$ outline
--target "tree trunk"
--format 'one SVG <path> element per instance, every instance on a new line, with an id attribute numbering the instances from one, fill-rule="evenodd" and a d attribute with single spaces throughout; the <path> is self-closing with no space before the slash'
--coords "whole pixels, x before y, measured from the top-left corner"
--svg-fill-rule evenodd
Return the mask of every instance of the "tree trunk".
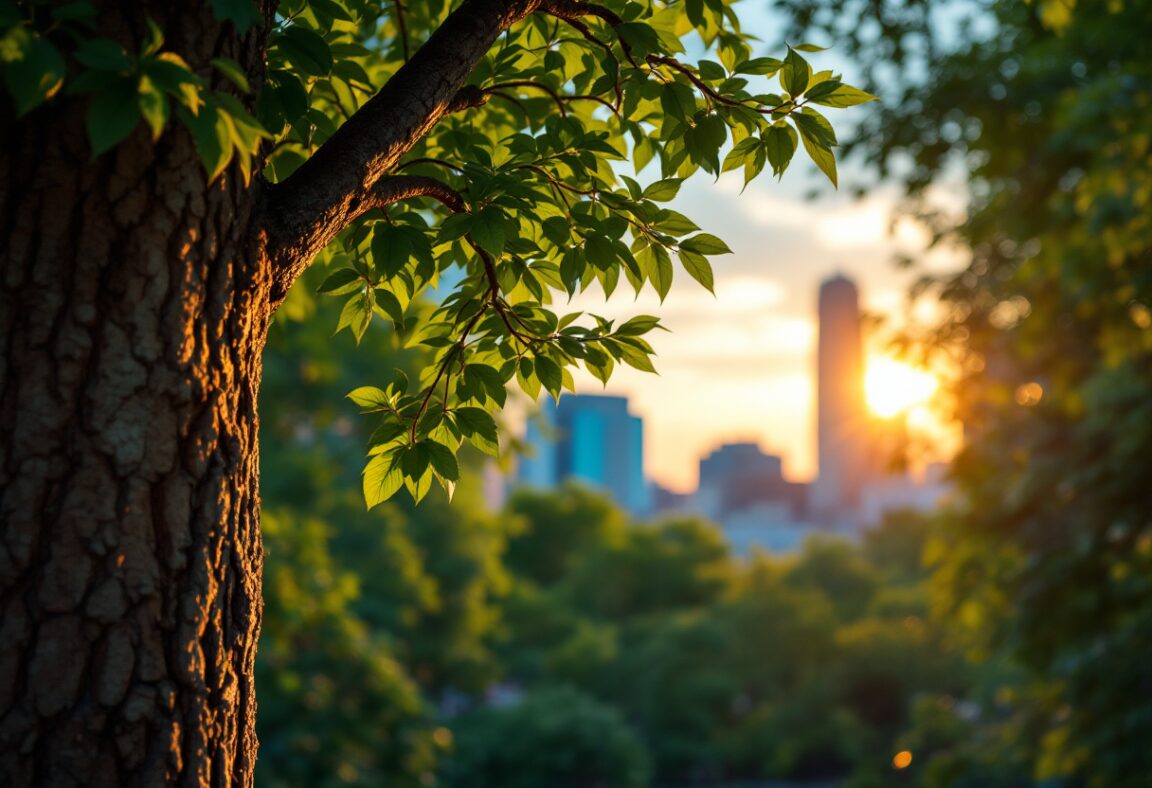
<path id="1" fill-rule="evenodd" d="M 261 610 L 256 403 L 268 309 L 269 270 L 252 229 L 257 187 L 243 187 L 234 167 L 210 185 L 188 134 L 173 124 L 154 145 L 142 126 L 114 150 L 93 160 L 86 141 L 83 100 L 63 99 L 17 121 L 0 107 L 0 566 L 0 786 L 248 785 L 255 762 L 253 667 Z M 101 17 L 99 32 L 138 52 L 146 16 L 158 21 L 168 34 L 166 44 L 199 69 L 221 53 L 259 69 L 259 32 L 241 38 L 212 20 L 208 7 L 177 11 L 155 2 L 118 5 L 133 18 Z"/>

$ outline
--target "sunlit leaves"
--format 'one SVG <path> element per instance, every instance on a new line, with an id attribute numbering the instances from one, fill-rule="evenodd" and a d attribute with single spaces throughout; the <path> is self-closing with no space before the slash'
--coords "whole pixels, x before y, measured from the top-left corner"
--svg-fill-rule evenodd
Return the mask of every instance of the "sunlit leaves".
<path id="1" fill-rule="evenodd" d="M 392 340 L 427 355 L 424 371 L 411 388 L 383 385 L 391 373 L 349 396 L 379 423 L 368 446 L 371 470 L 365 474 L 366 499 L 371 506 L 404 488 L 418 500 L 437 482 L 450 492 L 459 472 L 456 454 L 465 445 L 496 456 L 501 440 L 498 418 L 514 386 L 533 398 L 574 390 L 580 368 L 604 383 L 622 365 L 652 373 L 654 349 L 644 337 L 660 325 L 647 315 L 617 325 L 594 315 L 558 314 L 555 303 L 594 288 L 609 296 L 620 286 L 668 297 L 678 267 L 711 292 L 716 284 L 710 257 L 730 253 L 728 245 L 667 205 L 677 198 L 684 179 L 700 170 L 713 174 L 741 168 L 746 182 L 768 169 L 779 176 L 792 159 L 801 137 L 818 165 L 833 152 L 836 137 L 808 105 L 846 106 L 863 98 L 829 72 L 814 73 L 801 54 L 813 47 L 795 46 L 784 60 L 755 56 L 723 2 L 692 2 L 686 8 L 653 9 L 646 4 L 621 4 L 622 25 L 590 16 L 595 42 L 557 19 L 534 15 L 509 29 L 469 76 L 470 84 L 490 91 L 487 104 L 443 117 L 403 158 L 395 172 L 437 179 L 460 196 L 458 206 L 414 198 L 365 213 L 319 256 L 318 292 L 342 303 L 337 329 L 359 342 Z M 258 117 L 273 136 L 264 175 L 276 182 L 290 175 L 396 72 L 405 49 L 387 9 L 329 0 L 292 0 L 269 33 L 267 80 L 257 100 Z M 406 3 L 409 48 L 428 37 L 448 12 Z M 695 28 L 707 50 L 699 60 L 685 61 L 680 38 Z M 223 162 L 226 146 L 216 124 L 204 122 L 205 145 L 217 141 Z M 636 169 L 635 179 L 616 164 L 629 158 Z M 225 63 L 217 71 L 243 88 Z M 205 116 L 213 118 L 213 103 L 205 100 Z"/>
<path id="2" fill-rule="evenodd" d="M 769 128 L 764 135 L 764 147 L 768 162 L 772 168 L 773 174 L 778 176 L 782 174 L 790 162 L 797 147 L 797 134 L 792 128 L 782 123 L 778 123 Z"/>
<path id="3" fill-rule="evenodd" d="M 273 52 L 284 56 L 295 69 L 309 76 L 322 77 L 330 73 L 335 62 L 328 43 L 321 35 L 300 25 L 291 25 L 273 38 L 272 44 Z"/>
<path id="4" fill-rule="evenodd" d="M 387 500 L 403 487 L 404 481 L 404 474 L 395 455 L 385 455 L 372 458 L 367 464 L 363 473 L 363 491 L 366 505 L 371 508 Z"/>
<path id="5" fill-rule="evenodd" d="M 155 22 L 149 19 L 139 49 L 131 51 L 114 39 L 90 34 L 95 21 L 94 11 L 88 3 L 69 3 L 51 11 L 53 19 L 39 16 L 23 19 L 16 11 L 0 19 L 0 55 L 6 88 L 13 98 L 19 115 L 63 94 L 87 102 L 85 122 L 92 157 L 99 156 L 122 144 L 143 121 L 155 141 L 163 135 L 175 114 L 192 133 L 205 168 L 213 179 L 232 161 L 240 161 L 240 176 L 246 183 L 253 172 L 252 158 L 267 133 L 234 96 L 207 90 L 205 82 L 178 53 L 164 50 L 164 36 Z M 215 11 L 234 21 L 239 29 L 261 20 L 253 2 L 214 2 Z M 243 68 L 226 58 L 216 58 L 211 63 L 243 92 L 250 90 Z M 52 42 L 35 27 L 45 21 L 51 21 L 50 29 L 55 35 Z M 67 38 L 75 42 L 66 55 L 53 42 Z M 249 7 L 256 16 L 245 16 Z"/>
<path id="6" fill-rule="evenodd" d="M 789 49 L 780 73 L 781 84 L 786 91 L 794 97 L 803 94 L 807 87 L 812 73 L 810 66 L 804 58 L 800 56 L 796 50 Z"/>
<path id="7" fill-rule="evenodd" d="M 59 50 L 44 38 L 31 33 L 22 27 L 14 27 L 5 34 L 0 42 L 0 60 L 3 64 L 5 85 L 15 101 L 17 113 L 23 115 L 57 92 L 63 83 L 65 72 L 65 61 Z"/>
<path id="8" fill-rule="evenodd" d="M 813 103 L 832 108 L 844 108 L 858 105 L 877 99 L 873 95 L 854 87 L 842 84 L 837 80 L 831 80 L 819 84 L 807 93 L 808 100 Z"/>

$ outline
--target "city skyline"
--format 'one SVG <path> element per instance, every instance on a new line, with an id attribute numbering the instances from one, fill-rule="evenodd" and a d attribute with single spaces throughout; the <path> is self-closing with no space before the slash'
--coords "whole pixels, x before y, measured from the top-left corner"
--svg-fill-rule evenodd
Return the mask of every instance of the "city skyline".
<path id="1" fill-rule="evenodd" d="M 785 478 L 783 457 L 765 449 L 759 440 L 722 440 L 698 455 L 698 480 L 689 487 L 672 488 L 651 472 L 644 454 L 644 415 L 633 413 L 628 395 L 605 393 L 566 394 L 557 402 L 547 396 L 523 430 L 527 453 L 519 461 L 514 478 L 518 484 L 550 489 L 572 478 L 609 493 L 617 502 L 637 515 L 660 510 L 692 510 L 723 523 L 727 511 L 738 511 L 766 495 L 773 504 L 788 500 L 789 522 L 825 527 L 859 529 L 867 518 L 861 513 L 870 506 L 876 512 L 917 485 L 916 474 L 892 473 L 892 460 L 906 443 L 909 411 L 929 401 L 938 383 L 932 375 L 890 359 L 867 376 L 864 358 L 864 319 L 860 309 L 860 293 L 854 281 L 839 272 L 821 282 L 818 289 L 818 342 L 815 362 L 818 469 L 811 482 Z M 788 499 L 792 487 L 801 497 Z"/>
<path id="2" fill-rule="evenodd" d="M 883 236 L 887 218 L 876 206 L 844 205 L 845 212 L 861 212 L 860 228 L 879 224 L 878 234 L 849 256 L 839 247 L 825 247 L 806 272 L 788 269 L 780 276 L 777 266 L 768 265 L 755 274 L 748 262 L 755 255 L 756 239 L 750 225 L 725 236 L 736 254 L 716 260 L 715 297 L 685 276 L 678 277 L 663 305 L 652 293 L 617 292 L 606 304 L 598 291 L 574 298 L 571 307 L 622 319 L 638 313 L 659 314 L 670 332 L 653 335 L 658 376 L 625 368 L 617 370 L 606 388 L 589 375 L 577 376 L 577 392 L 627 395 L 647 421 L 646 448 L 648 474 L 664 486 L 684 493 L 696 486 L 696 460 L 723 443 L 753 441 L 784 458 L 784 475 L 794 481 L 810 481 L 816 473 L 815 402 L 817 288 L 821 280 L 839 271 L 859 282 L 864 313 L 885 317 L 891 325 L 901 324 L 907 275 L 889 264 L 896 242 Z M 879 368 L 886 375 L 908 372 L 886 354 L 878 331 L 864 336 L 866 368 Z M 819 213 L 817 207 L 798 202 L 799 209 L 783 214 L 798 223 Z M 921 427 L 933 417 L 918 411 L 911 418 Z"/>

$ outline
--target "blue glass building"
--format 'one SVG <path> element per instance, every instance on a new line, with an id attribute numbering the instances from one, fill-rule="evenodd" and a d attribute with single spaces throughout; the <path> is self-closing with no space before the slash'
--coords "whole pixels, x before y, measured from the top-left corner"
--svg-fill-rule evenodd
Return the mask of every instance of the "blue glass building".
<path id="1" fill-rule="evenodd" d="M 534 453 L 521 461 L 517 475 L 519 483 L 539 487 L 551 487 L 572 479 L 609 494 L 617 503 L 634 514 L 646 514 L 651 507 L 650 492 L 643 470 L 643 421 L 629 412 L 627 397 L 596 395 L 564 395 L 558 405 L 550 398 L 544 401 L 537 421 L 530 422 L 525 438 Z"/>

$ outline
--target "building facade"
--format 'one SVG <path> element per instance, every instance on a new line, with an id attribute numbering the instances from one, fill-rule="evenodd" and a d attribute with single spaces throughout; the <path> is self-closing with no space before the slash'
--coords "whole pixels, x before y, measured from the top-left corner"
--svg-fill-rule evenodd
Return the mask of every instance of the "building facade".
<path id="1" fill-rule="evenodd" d="M 817 442 L 818 476 L 812 487 L 810 504 L 812 513 L 818 520 L 834 523 L 855 511 L 860 505 L 863 488 L 867 484 L 873 452 L 872 441 L 872 421 L 866 409 L 864 386 L 864 354 L 858 291 L 855 283 L 840 274 L 822 282 L 820 287 L 818 306 L 817 391 Z"/>
<path id="2" fill-rule="evenodd" d="M 558 404 L 551 399 L 543 400 L 538 418 L 530 421 L 524 438 L 532 454 L 522 459 L 517 472 L 517 481 L 522 484 L 543 488 L 552 487 L 571 479 L 607 493 L 620 505 L 636 515 L 646 514 L 650 509 L 651 494 L 644 472 L 643 423 L 641 418 L 630 413 L 627 397 L 602 395 L 564 395 Z"/>

